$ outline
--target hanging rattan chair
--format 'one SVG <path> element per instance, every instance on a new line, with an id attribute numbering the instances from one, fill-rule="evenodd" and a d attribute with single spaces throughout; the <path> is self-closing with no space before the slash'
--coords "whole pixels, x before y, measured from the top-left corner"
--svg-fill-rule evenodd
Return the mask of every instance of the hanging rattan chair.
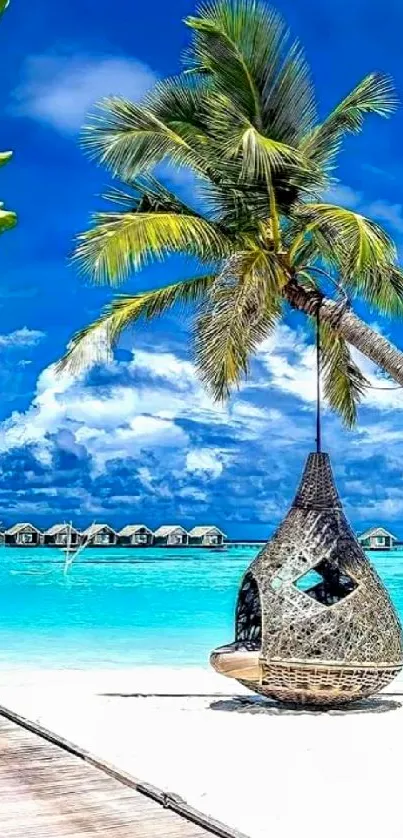
<path id="1" fill-rule="evenodd" d="M 283 702 L 326 705 L 353 701 L 375 693 L 390 682 L 403 667 L 403 654 L 401 628 L 393 606 L 377 574 L 368 561 L 345 517 L 333 478 L 329 457 L 323 453 L 309 454 L 300 486 L 290 510 L 273 537 L 254 560 L 242 581 L 236 611 L 236 639 L 233 644 L 214 650 L 210 661 L 217 671 L 238 680 L 252 690 Z"/>

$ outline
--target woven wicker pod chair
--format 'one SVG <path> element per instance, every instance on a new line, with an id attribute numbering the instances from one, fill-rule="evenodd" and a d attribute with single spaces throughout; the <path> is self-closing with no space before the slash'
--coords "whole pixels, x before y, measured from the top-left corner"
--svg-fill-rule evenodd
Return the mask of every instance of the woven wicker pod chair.
<path id="1" fill-rule="evenodd" d="M 282 702 L 305 704 L 329 705 L 354 701 L 375 693 L 390 682 L 403 667 L 403 654 L 401 627 L 393 606 L 385 589 L 357 541 L 344 515 L 333 477 L 329 457 L 324 453 L 309 454 L 300 486 L 290 510 L 274 535 L 250 566 L 242 581 L 236 611 L 236 641 L 216 650 L 211 654 L 211 663 L 216 670 L 238 680 L 252 690 Z"/>

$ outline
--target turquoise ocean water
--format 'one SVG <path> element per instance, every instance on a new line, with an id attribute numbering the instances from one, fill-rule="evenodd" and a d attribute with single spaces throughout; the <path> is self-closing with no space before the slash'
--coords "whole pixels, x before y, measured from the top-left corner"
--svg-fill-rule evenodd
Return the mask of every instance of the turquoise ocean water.
<path id="1" fill-rule="evenodd" d="M 59 550 L 48 548 L 1 548 L 0 553 L 0 666 L 14 667 L 23 666 L 58 668 L 107 667 L 126 667 L 140 665 L 182 666 L 207 664 L 210 649 L 233 639 L 233 615 L 238 585 L 244 571 L 256 553 L 256 548 L 230 548 L 223 554 L 200 549 L 168 550 L 151 548 L 146 550 L 104 549 L 89 549 L 81 555 L 66 578 L 63 574 L 63 556 Z M 403 620 L 403 550 L 370 556 L 387 587 Z"/>

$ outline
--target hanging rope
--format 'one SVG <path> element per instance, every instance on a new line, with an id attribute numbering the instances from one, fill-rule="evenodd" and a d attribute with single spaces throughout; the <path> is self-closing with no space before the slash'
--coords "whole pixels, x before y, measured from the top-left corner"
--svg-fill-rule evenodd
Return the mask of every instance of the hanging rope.
<path id="1" fill-rule="evenodd" d="M 316 317 L 316 369 L 317 391 L 316 428 L 316 452 L 321 454 L 321 392 L 320 388 L 321 366 L 321 352 L 320 329 L 320 301 L 317 306 Z"/>

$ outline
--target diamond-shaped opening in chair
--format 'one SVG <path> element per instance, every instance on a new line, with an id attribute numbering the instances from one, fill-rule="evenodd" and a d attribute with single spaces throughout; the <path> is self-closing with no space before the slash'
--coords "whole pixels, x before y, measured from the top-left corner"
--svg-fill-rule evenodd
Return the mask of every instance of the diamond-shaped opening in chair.
<path id="1" fill-rule="evenodd" d="M 323 561 L 299 577 L 294 583 L 297 588 L 312 599 L 326 606 L 331 606 L 335 605 L 348 596 L 357 588 L 357 584 L 346 572 L 341 570 L 336 563 L 324 559 Z"/>

